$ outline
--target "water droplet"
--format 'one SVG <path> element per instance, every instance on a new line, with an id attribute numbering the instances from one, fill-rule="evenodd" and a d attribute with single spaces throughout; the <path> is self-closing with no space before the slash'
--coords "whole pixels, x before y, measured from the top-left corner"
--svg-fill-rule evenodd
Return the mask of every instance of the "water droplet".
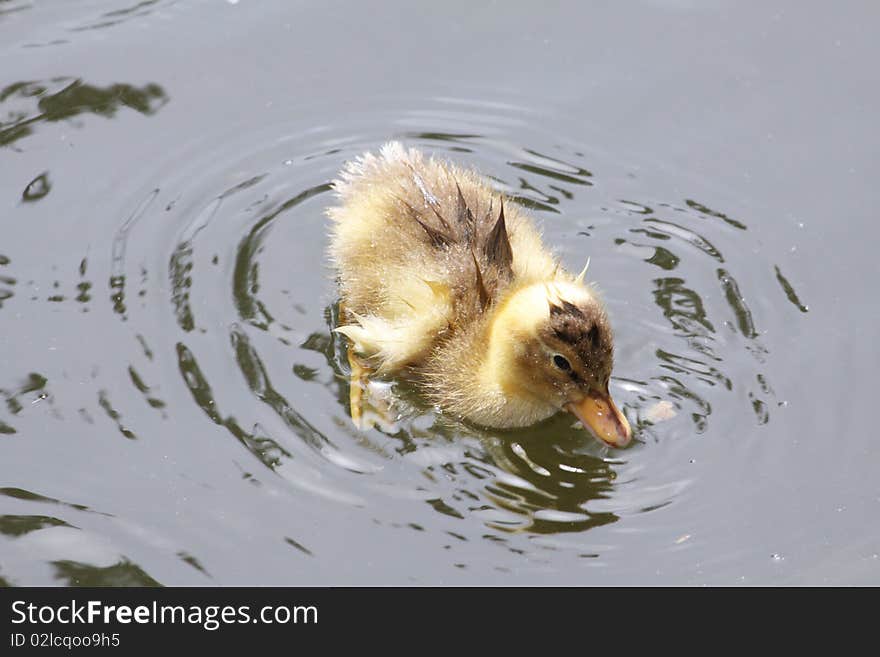
<path id="1" fill-rule="evenodd" d="M 777 553 L 773 553 L 770 557 L 774 560 L 772 561 L 780 562 L 784 560 L 784 556 L 781 554 Z"/>

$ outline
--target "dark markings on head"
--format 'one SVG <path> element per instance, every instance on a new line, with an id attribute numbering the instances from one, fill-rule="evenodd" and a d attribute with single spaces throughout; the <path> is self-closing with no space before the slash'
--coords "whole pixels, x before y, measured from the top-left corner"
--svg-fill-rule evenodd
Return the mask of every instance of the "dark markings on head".
<path id="1" fill-rule="evenodd" d="M 568 345 L 578 354 L 585 366 L 594 368 L 598 363 L 610 358 L 612 346 L 609 334 L 604 329 L 607 321 L 601 309 L 594 309 L 590 307 L 583 309 L 565 300 L 561 300 L 557 303 L 550 303 L 550 327 L 555 338 Z"/>
<path id="2" fill-rule="evenodd" d="M 587 319 L 582 310 L 567 300 L 560 300 L 560 305 L 550 301 L 550 312 L 551 320 L 554 330 L 563 341 L 572 342 L 577 341 L 581 334 L 583 324 Z"/>

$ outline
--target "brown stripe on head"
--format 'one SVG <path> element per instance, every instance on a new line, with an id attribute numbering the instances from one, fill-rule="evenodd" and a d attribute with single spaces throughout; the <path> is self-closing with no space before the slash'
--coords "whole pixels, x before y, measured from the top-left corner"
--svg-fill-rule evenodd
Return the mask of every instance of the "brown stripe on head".
<path id="1" fill-rule="evenodd" d="M 569 346 L 579 357 L 584 367 L 594 372 L 601 381 L 610 375 L 613 349 L 613 337 L 606 313 L 598 302 L 591 301 L 581 305 L 576 305 L 566 300 L 558 300 L 550 303 L 550 317 L 549 328 L 555 338 Z"/>

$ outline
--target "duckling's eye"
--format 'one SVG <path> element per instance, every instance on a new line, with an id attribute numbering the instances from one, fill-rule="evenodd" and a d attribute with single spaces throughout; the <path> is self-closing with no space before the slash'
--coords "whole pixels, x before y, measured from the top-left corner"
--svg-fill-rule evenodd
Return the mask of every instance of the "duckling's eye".
<path id="1" fill-rule="evenodd" d="M 561 355 L 557 354 L 553 356 L 553 361 L 556 367 L 563 371 L 571 371 L 571 366 L 568 360 Z"/>

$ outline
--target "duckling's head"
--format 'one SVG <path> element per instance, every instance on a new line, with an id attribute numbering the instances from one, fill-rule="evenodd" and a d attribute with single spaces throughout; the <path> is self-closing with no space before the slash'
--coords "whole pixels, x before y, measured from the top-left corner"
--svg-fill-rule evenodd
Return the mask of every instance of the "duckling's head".
<path id="1" fill-rule="evenodd" d="M 624 447 L 631 439 L 631 426 L 610 398 L 609 383 L 613 360 L 613 333 L 603 304 L 591 288 L 577 280 L 538 282 L 513 291 L 497 308 L 490 331 L 486 375 L 493 378 L 513 404 L 529 405 L 542 402 L 574 414 L 594 436 L 615 447 Z"/>

